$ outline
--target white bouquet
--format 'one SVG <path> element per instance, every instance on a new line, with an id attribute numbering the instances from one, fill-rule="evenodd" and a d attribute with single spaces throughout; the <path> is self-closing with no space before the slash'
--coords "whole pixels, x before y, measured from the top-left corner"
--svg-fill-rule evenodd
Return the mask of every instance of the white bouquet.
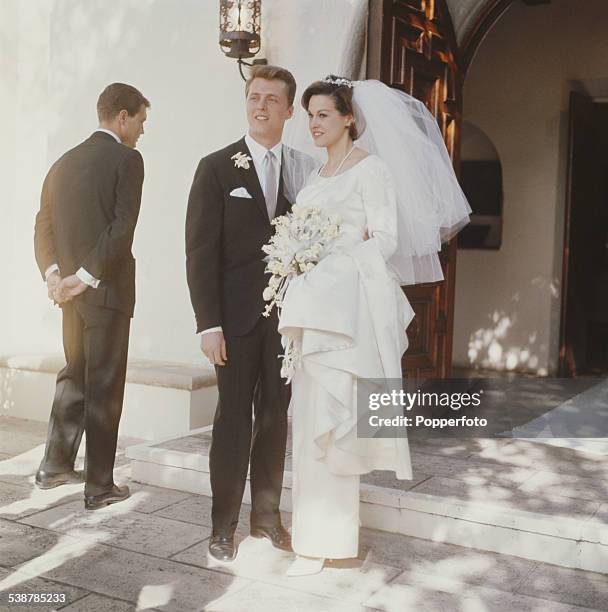
<path id="1" fill-rule="evenodd" d="M 338 218 L 334 215 L 328 215 L 318 208 L 294 206 L 290 213 L 273 219 L 271 223 L 276 227 L 275 232 L 268 244 L 263 245 L 262 249 L 267 256 L 263 259 L 267 262 L 266 271 L 272 273 L 269 282 L 263 293 L 264 300 L 269 302 L 262 314 L 268 318 L 274 305 L 280 308 L 289 283 L 295 276 L 310 271 L 325 255 L 329 245 L 339 233 Z"/>
<path id="2" fill-rule="evenodd" d="M 340 231 L 339 220 L 336 215 L 328 215 L 319 208 L 294 205 L 291 212 L 271 220 L 276 229 L 268 244 L 263 245 L 262 249 L 266 255 L 264 259 L 267 263 L 266 269 L 271 275 L 268 285 L 264 290 L 263 297 L 268 303 L 263 313 L 267 318 L 275 305 L 280 309 L 290 281 L 297 276 L 310 271 L 328 252 L 328 247 L 338 235 Z M 293 372 L 296 352 L 290 339 L 287 339 L 281 375 L 289 380 Z"/>

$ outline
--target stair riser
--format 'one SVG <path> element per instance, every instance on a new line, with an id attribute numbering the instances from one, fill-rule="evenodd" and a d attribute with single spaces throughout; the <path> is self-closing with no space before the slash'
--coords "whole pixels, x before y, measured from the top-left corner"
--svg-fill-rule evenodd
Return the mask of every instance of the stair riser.
<path id="1" fill-rule="evenodd" d="M 399 507 L 399 500 L 393 493 L 383 489 L 362 485 L 362 494 L 367 500 L 360 503 L 361 526 L 424 539 L 510 555 L 571 568 L 608 573 L 608 547 L 600 543 L 536 532 L 521 527 L 531 527 L 530 520 L 525 521 L 516 513 L 506 519 L 511 526 L 494 525 L 449 515 L 454 513 L 454 502 L 450 500 L 443 503 L 439 497 L 427 502 L 428 511 Z M 209 472 L 133 459 L 131 463 L 133 479 L 143 483 L 211 496 Z M 291 511 L 291 474 L 286 471 L 280 506 L 283 511 Z M 243 503 L 251 503 L 249 487 L 245 488 Z M 371 501 L 375 498 L 386 502 Z"/>
<path id="2" fill-rule="evenodd" d="M 217 386 L 211 386 L 192 390 L 133 383 L 128 382 L 125 387 L 124 405 L 120 424 L 119 435 L 150 440 L 157 440 L 162 437 L 176 437 L 197 428 L 212 424 L 217 400 Z M 38 421 L 48 422 L 53 398 L 55 392 L 56 374 L 45 372 L 0 368 L 0 408 L 5 415 Z"/>

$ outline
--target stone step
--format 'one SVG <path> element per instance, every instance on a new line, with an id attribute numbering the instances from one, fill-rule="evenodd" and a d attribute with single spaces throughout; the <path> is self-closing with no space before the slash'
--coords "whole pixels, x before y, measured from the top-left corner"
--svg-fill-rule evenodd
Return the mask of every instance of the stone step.
<path id="1" fill-rule="evenodd" d="M 399 481 L 386 472 L 374 472 L 361 478 L 360 517 L 363 526 L 380 530 L 540 561 L 565 567 L 608 573 L 608 503 L 605 458 L 579 453 L 577 462 L 573 449 L 556 448 L 521 440 L 471 440 L 454 446 L 454 441 L 425 441 L 424 449 L 411 444 L 414 481 Z M 211 495 L 208 456 L 211 439 L 211 427 L 203 427 L 185 436 L 129 447 L 125 453 L 131 462 L 132 478 L 143 483 L 206 495 Z M 280 509 L 291 512 L 291 456 L 288 449 Z M 243 502 L 250 503 L 249 487 L 246 488 Z M 483 442 L 485 450 L 474 450 L 474 446 Z"/>

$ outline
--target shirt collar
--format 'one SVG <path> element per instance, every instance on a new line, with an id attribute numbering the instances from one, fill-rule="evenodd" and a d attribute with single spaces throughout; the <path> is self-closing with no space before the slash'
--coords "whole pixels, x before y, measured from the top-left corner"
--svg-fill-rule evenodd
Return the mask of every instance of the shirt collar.
<path id="1" fill-rule="evenodd" d="M 256 141 L 248 134 L 245 137 L 245 142 L 250 152 L 253 159 L 256 164 L 262 164 L 268 149 Z M 282 161 L 282 142 L 280 142 L 271 149 L 280 165 Z"/>
<path id="2" fill-rule="evenodd" d="M 94 131 L 97 132 L 102 132 L 110 135 L 119 143 L 121 143 L 119 136 L 112 131 L 104 128 L 98 128 Z"/>

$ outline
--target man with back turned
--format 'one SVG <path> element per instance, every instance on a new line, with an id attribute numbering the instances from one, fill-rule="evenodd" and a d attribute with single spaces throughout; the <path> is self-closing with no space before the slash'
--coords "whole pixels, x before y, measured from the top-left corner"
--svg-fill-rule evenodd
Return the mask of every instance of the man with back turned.
<path id="1" fill-rule="evenodd" d="M 103 90 L 97 104 L 99 127 L 89 138 L 66 153 L 52 166 L 45 179 L 35 226 L 35 254 L 40 271 L 47 284 L 49 297 L 62 306 L 63 342 L 66 365 L 58 374 L 44 457 L 36 476 L 36 484 L 43 489 L 85 481 L 85 508 L 96 509 L 129 498 L 129 487 L 115 485 L 113 475 L 119 422 L 121 416 L 125 382 L 130 323 L 135 303 L 135 263 L 131 249 L 140 207 L 144 172 L 143 158 L 135 147 L 143 128 L 149 101 L 131 85 L 113 83 Z M 83 431 L 87 433 L 84 475 L 73 470 Z"/>

